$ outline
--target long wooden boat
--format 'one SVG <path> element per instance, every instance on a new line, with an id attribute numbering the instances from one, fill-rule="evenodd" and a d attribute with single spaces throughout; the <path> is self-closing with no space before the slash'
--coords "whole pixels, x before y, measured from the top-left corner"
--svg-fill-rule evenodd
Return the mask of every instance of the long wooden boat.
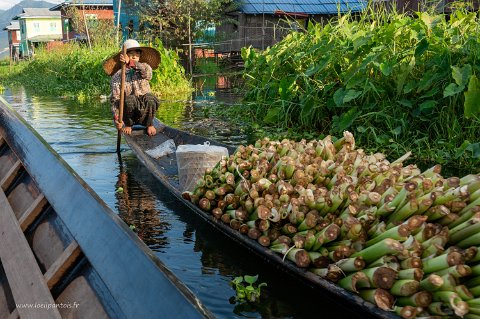
<path id="1" fill-rule="evenodd" d="M 93 191 L 4 100 L 0 97 L 0 318 L 213 318 L 213 316 L 200 302 L 126 225 Z"/>
<path id="2" fill-rule="evenodd" d="M 284 261 L 279 255 L 260 245 L 257 241 L 253 240 L 228 226 L 183 198 L 178 179 L 178 172 L 175 154 L 168 155 L 156 159 L 148 155 L 145 151 L 153 149 L 172 138 L 176 146 L 187 144 L 203 144 L 208 141 L 210 145 L 225 146 L 232 155 L 236 148 L 213 140 L 169 127 L 155 119 L 154 124 L 158 133 L 152 137 L 147 136 L 143 130 L 133 130 L 132 135 L 124 137 L 130 147 L 141 161 L 163 185 L 167 187 L 178 199 L 215 228 L 256 254 L 261 258 L 296 276 L 307 284 L 318 288 L 323 294 L 327 294 L 344 306 L 347 304 L 366 316 L 380 318 L 399 318 L 396 314 L 383 310 L 342 288 L 312 273 L 298 267 L 288 260 Z"/>

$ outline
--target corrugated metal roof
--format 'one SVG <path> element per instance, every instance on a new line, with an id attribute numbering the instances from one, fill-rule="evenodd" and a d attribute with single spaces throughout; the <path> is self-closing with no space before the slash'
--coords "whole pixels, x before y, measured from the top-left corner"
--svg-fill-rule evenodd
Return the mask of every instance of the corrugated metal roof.
<path id="1" fill-rule="evenodd" d="M 8 25 L 2 30 L 18 30 L 20 29 L 19 22 L 20 21 L 11 21 L 9 25 Z"/>
<path id="2" fill-rule="evenodd" d="M 276 11 L 280 11 L 296 13 L 315 14 L 335 14 L 339 11 L 341 12 L 354 11 L 352 12 L 362 11 L 367 5 L 367 0 L 280 0 L 276 1 L 272 0 L 240 0 L 241 2 L 240 11 L 246 14 L 272 14 Z"/>
<path id="3" fill-rule="evenodd" d="M 50 8 L 49 10 L 52 11 L 60 10 L 62 7 L 77 6 L 112 6 L 113 8 L 113 0 L 74 0 L 70 1 L 65 1 L 61 3 Z"/>
<path id="4" fill-rule="evenodd" d="M 15 17 L 13 18 L 16 19 L 22 18 L 43 17 L 41 18 L 50 17 L 61 17 L 61 15 L 60 11 L 51 11 L 47 8 L 22 8 L 23 12 Z"/>

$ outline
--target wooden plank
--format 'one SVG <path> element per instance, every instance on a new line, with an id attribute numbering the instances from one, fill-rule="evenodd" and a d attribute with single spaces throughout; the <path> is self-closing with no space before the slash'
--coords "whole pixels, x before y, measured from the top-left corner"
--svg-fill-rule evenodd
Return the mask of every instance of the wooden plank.
<path id="1" fill-rule="evenodd" d="M 9 319 L 17 319 L 21 318 L 19 316 L 18 310 L 17 309 L 13 309 L 15 310 L 6 318 Z"/>
<path id="2" fill-rule="evenodd" d="M 47 271 L 44 276 L 47 283 L 48 288 L 51 289 L 57 284 L 66 272 L 75 262 L 82 252 L 81 249 L 76 241 L 73 241 L 50 267 Z"/>
<path id="3" fill-rule="evenodd" d="M 43 194 L 40 194 L 30 206 L 22 215 L 19 219 L 19 223 L 21 227 L 22 231 L 25 231 L 30 225 L 38 216 L 44 207 L 48 202 L 46 198 L 45 198 Z"/>
<path id="4" fill-rule="evenodd" d="M 0 256 L 12 293 L 14 300 L 17 305 L 25 305 L 25 307 L 17 307 L 19 315 L 22 319 L 40 319 L 61 318 L 60 314 L 54 306 L 54 301 L 43 275 L 40 270 L 37 264 L 34 256 L 16 218 L 4 192 L 0 190 L 0 243 Z"/>
<path id="5" fill-rule="evenodd" d="M 16 174 L 20 169 L 22 166 L 22 164 L 20 160 L 17 160 L 11 168 L 7 173 L 4 178 L 0 181 L 0 186 L 3 191 L 5 191 L 10 185 L 14 179 Z"/>

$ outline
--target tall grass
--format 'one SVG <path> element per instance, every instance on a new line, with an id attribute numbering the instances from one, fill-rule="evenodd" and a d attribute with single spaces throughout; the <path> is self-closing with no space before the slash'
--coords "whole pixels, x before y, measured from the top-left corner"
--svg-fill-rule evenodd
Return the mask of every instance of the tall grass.
<path id="1" fill-rule="evenodd" d="M 399 13 L 370 9 L 358 16 L 347 14 L 322 25 L 312 25 L 304 32 L 292 33 L 276 45 L 262 52 L 247 48 L 241 53 L 245 61 L 245 77 L 247 92 L 245 98 L 249 111 L 257 118 L 270 125 L 299 132 L 303 130 L 338 135 L 344 130 L 352 130 L 360 144 L 371 151 L 382 151 L 395 158 L 408 150 L 413 150 L 419 160 L 466 165 L 477 168 L 480 161 L 480 21 L 478 14 L 457 7 L 450 17 L 430 11 L 411 16 Z"/>
<path id="2" fill-rule="evenodd" d="M 102 67 L 104 61 L 119 50 L 113 43 L 100 43 L 93 45 L 91 51 L 87 46 L 75 43 L 71 43 L 48 50 L 44 48 L 37 51 L 33 61 L 22 61 L 11 70 L 6 66 L 0 66 L 0 83 L 5 86 L 22 85 L 40 94 L 73 97 L 81 101 L 94 97 L 110 94 L 110 77 L 105 74 Z M 165 48 L 158 42 L 155 46 L 161 54 L 161 63 L 158 69 L 154 70 L 153 77 L 151 84 L 153 92 L 163 98 L 171 98 L 182 97 L 192 91 L 190 83 L 185 77 L 183 68 L 178 62 L 178 57 L 176 53 Z"/>

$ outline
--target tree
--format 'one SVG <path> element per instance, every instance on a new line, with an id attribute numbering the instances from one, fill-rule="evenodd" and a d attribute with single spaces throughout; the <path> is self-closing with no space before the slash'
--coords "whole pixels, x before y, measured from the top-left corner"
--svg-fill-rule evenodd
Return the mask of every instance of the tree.
<path id="1" fill-rule="evenodd" d="M 141 23 L 148 26 L 148 35 L 156 38 L 160 38 L 166 46 L 171 47 L 182 48 L 183 44 L 187 44 L 193 39 L 205 38 L 205 32 L 209 26 L 217 26 L 229 19 L 227 13 L 232 11 L 238 6 L 234 0 L 154 0 L 143 3 L 140 9 L 141 13 Z"/>

